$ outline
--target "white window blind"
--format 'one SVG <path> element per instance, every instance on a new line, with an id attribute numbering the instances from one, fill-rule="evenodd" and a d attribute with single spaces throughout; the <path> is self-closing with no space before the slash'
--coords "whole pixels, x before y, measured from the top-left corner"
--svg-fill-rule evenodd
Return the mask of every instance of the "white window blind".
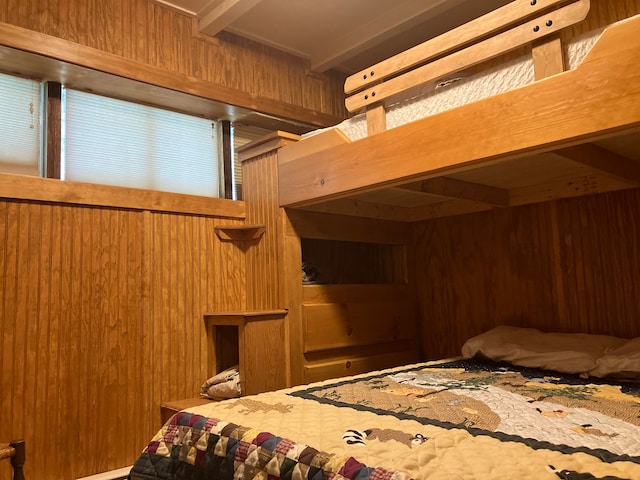
<path id="1" fill-rule="evenodd" d="M 218 149 L 214 125 L 210 120 L 69 89 L 64 89 L 63 154 L 62 179 L 215 197 L 219 197 L 218 162 Z"/>
<path id="2" fill-rule="evenodd" d="M 0 74 L 0 172 L 39 176 L 40 172 L 40 163 L 41 127 L 40 123 L 41 113 L 41 83 L 33 80 L 4 74 Z"/>
<path id="3" fill-rule="evenodd" d="M 233 150 L 233 199 L 242 199 L 242 171 L 241 164 L 238 159 L 237 150 L 239 148 L 272 132 L 266 129 L 240 124 L 233 124 L 231 130 Z"/>

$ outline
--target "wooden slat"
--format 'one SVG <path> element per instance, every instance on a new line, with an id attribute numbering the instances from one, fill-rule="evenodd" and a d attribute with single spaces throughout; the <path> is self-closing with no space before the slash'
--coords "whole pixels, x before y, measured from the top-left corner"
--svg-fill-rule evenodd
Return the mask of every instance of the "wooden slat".
<path id="1" fill-rule="evenodd" d="M 476 65 L 480 63 L 516 49 L 535 40 L 559 31 L 566 27 L 584 20 L 589 10 L 590 4 L 589 0 L 580 0 L 500 34 L 439 59 L 349 97 L 345 101 L 346 108 L 352 112 L 381 101 L 415 87 Z"/>
<path id="2" fill-rule="evenodd" d="M 386 131 L 386 111 L 384 105 L 377 105 L 369 108 L 366 113 L 367 127 L 367 131 L 368 135 L 372 135 L 378 133 Z"/>
<path id="3" fill-rule="evenodd" d="M 345 82 L 344 91 L 348 94 L 400 72 L 430 60 L 483 37 L 490 35 L 515 23 L 562 2 L 561 0 L 537 0 L 534 5 L 530 2 L 512 2 L 504 6 L 430 40 L 354 74 L 347 78 Z"/>
<path id="4" fill-rule="evenodd" d="M 430 219 L 462 215 L 486 211 L 494 209 L 495 207 L 485 204 L 474 203 L 452 200 L 449 200 L 421 207 L 415 207 L 408 209 L 407 216 L 411 222 Z"/>
<path id="5" fill-rule="evenodd" d="M 583 144 L 581 145 L 555 150 L 553 153 L 562 157 L 587 166 L 630 184 L 635 185 L 640 185 L 640 162 L 635 161 L 614 153 L 596 145 L 592 144 Z"/>
<path id="6" fill-rule="evenodd" d="M 532 55 L 534 68 L 535 80 L 540 80 L 549 76 L 561 73 L 565 70 L 565 65 L 561 39 L 559 35 L 556 34 L 534 43 L 532 47 Z"/>
<path id="7" fill-rule="evenodd" d="M 288 162 L 280 167 L 280 204 L 286 206 L 300 206 L 411 181 L 460 172 L 476 167 L 500 163 L 506 160 L 598 138 L 628 133 L 640 128 L 640 71 L 627 67 L 640 62 L 640 38 L 633 33 L 640 27 L 640 17 L 636 17 L 607 28 L 596 44 L 597 56 L 574 70 L 548 78 L 542 81 L 402 126 L 377 135 Z M 588 91 L 590 95 L 576 95 L 576 91 Z"/>
<path id="8" fill-rule="evenodd" d="M 469 201 L 476 203 L 486 204 L 499 207 L 505 207 L 509 205 L 509 198 L 508 191 L 503 189 L 454 179 L 449 177 L 437 177 L 414 184 L 408 184 L 398 188 L 421 192 L 426 194 Z"/>
<path id="9" fill-rule="evenodd" d="M 439 195 L 433 195 L 422 191 L 419 187 L 415 187 L 416 189 L 407 188 L 397 187 L 385 188 L 370 192 L 359 193 L 350 198 L 359 202 L 381 205 L 387 207 L 401 207 L 408 208 L 441 202 L 444 198 Z M 404 215 L 397 215 L 396 220 L 402 220 Z M 312 206 L 304 208 L 314 208 Z M 341 200 L 337 200 L 333 202 L 338 202 Z"/>
<path id="10" fill-rule="evenodd" d="M 401 221 L 410 221 L 405 208 L 397 206 L 391 206 L 374 202 L 362 201 L 356 198 L 344 198 L 316 205 L 310 205 L 303 210 L 314 212 L 370 218 L 382 220 Z"/>
<path id="11" fill-rule="evenodd" d="M 515 206 L 558 199 L 576 197 L 632 188 L 629 183 L 620 181 L 605 174 L 592 173 L 571 178 L 566 178 L 553 182 L 514 189 L 510 192 L 511 204 Z"/>

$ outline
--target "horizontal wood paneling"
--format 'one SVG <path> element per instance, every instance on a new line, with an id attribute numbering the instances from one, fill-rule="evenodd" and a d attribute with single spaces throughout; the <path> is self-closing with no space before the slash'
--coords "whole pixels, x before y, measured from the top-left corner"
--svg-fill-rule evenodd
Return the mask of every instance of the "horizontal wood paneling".
<path id="1" fill-rule="evenodd" d="M 378 302 L 373 300 L 366 303 L 338 303 L 303 305 L 303 313 L 305 348 L 305 353 L 309 352 L 366 345 L 388 343 L 415 338 L 417 323 L 413 304 L 406 302 Z"/>
<path id="2" fill-rule="evenodd" d="M 423 326 L 425 355 L 431 359 L 459 354 L 462 343 L 468 338 L 500 324 L 534 327 L 548 331 L 581 332 L 631 337 L 640 336 L 640 234 L 640 224 L 637 213 L 640 209 L 640 190 L 636 189 L 475 214 L 416 223 L 418 285 Z"/>
<path id="3" fill-rule="evenodd" d="M 206 337 L 202 313 L 209 311 L 243 309 L 245 274 L 243 252 L 233 244 L 221 242 L 213 232 L 216 225 L 242 222 L 228 218 L 80 206 L 71 204 L 4 199 L 0 203 L 0 430 L 7 438 L 25 437 L 27 444 L 26 476 L 45 480 L 72 479 L 130 465 L 158 427 L 160 402 L 197 396 L 200 384 L 207 378 Z"/>
<path id="4" fill-rule="evenodd" d="M 194 17 L 148 0 L 111 0 L 99 1 L 71 0 L 35 0 L 24 3 L 8 0 L 0 3 L 0 21 L 56 37 L 136 62 L 142 66 L 155 67 L 172 73 L 234 90 L 244 97 L 248 92 L 256 101 L 253 109 L 270 114 L 268 102 L 261 106 L 259 99 L 273 100 L 339 118 L 344 118 L 342 86 L 344 75 L 334 71 L 320 74 L 310 73 L 309 61 L 225 32 L 211 38 L 198 33 Z"/>

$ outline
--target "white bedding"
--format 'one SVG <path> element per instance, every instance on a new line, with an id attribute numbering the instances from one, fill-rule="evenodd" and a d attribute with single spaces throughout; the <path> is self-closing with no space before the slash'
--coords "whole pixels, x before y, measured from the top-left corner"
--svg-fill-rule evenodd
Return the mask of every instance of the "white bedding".
<path id="1" fill-rule="evenodd" d="M 388 107 L 386 119 L 388 129 L 392 128 L 451 109 L 511 90 L 532 83 L 534 79 L 533 61 L 529 53 L 503 64 L 456 81 L 462 75 L 454 74 L 435 84 L 438 84 L 454 78 L 453 82 L 441 88 L 437 88 L 418 97 L 410 98 Z M 582 61 L 604 29 L 601 28 L 575 38 L 565 44 L 565 59 L 567 70 L 575 69 Z M 364 112 L 354 116 L 331 128 L 337 128 L 353 141 L 367 137 L 367 124 Z M 303 138 L 325 131 L 325 128 L 304 134 Z"/>

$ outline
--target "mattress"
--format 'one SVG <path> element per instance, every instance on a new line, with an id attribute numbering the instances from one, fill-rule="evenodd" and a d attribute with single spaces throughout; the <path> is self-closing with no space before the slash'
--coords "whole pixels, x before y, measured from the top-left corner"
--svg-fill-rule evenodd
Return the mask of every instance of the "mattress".
<path id="1" fill-rule="evenodd" d="M 614 382 L 476 359 L 450 359 L 407 366 L 200 406 L 177 414 L 156 434 L 137 461 L 130 476 L 135 479 L 260 479 L 283 478 L 320 480 L 495 479 L 640 479 L 640 384 Z"/>
<path id="2" fill-rule="evenodd" d="M 453 74 L 436 82 L 434 88 L 417 96 L 400 101 L 387 107 L 386 124 L 389 129 L 423 118 L 505 92 L 534 82 L 534 66 L 531 54 L 525 54 L 498 65 L 471 75 Z M 602 28 L 585 33 L 570 40 L 564 46 L 564 55 L 567 69 L 573 70 L 581 63 L 604 29 Z M 337 128 L 352 141 L 367 137 L 367 123 L 365 113 L 360 113 L 331 128 Z M 303 138 L 328 130 L 321 129 L 304 134 Z"/>

